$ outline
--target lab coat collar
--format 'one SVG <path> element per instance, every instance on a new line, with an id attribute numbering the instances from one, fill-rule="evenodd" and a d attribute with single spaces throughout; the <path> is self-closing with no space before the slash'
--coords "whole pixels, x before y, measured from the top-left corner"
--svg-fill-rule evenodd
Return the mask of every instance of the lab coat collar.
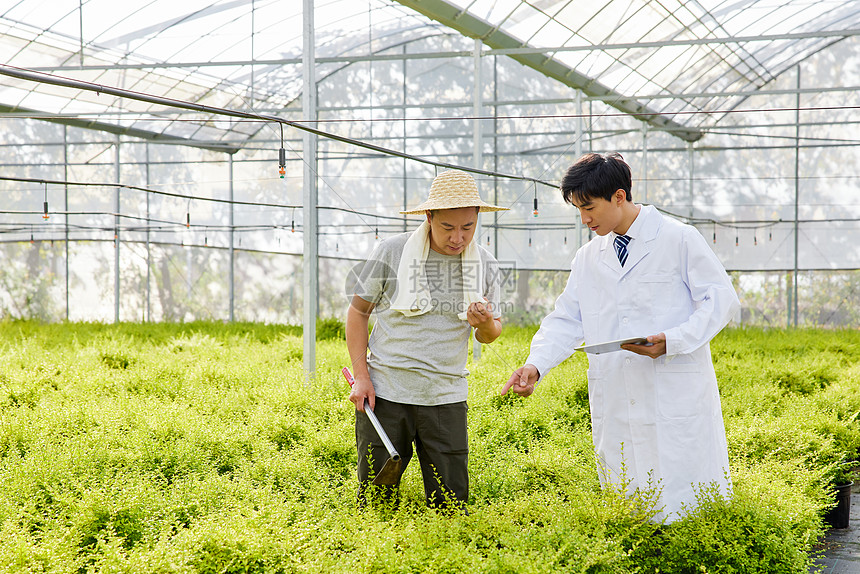
<path id="1" fill-rule="evenodd" d="M 640 206 L 640 211 L 628 230 L 626 234 L 631 240 L 628 249 L 628 257 L 623 269 L 612 246 L 618 234 L 613 231 L 604 237 L 601 247 L 603 263 L 614 269 L 622 276 L 631 270 L 641 260 L 648 254 L 650 250 L 647 244 L 656 238 L 662 219 L 658 211 L 652 206 Z"/>

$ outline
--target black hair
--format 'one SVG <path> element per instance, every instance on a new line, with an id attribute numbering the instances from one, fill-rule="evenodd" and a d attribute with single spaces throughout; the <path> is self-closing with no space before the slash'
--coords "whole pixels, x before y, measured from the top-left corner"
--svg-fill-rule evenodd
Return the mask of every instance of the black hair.
<path id="1" fill-rule="evenodd" d="M 598 197 L 609 201 L 617 190 L 621 189 L 625 191 L 627 201 L 632 201 L 632 182 L 631 169 L 619 153 L 614 152 L 603 155 L 592 153 L 585 154 L 570 167 L 561 181 L 560 188 L 564 201 L 571 204 L 585 204 Z"/>

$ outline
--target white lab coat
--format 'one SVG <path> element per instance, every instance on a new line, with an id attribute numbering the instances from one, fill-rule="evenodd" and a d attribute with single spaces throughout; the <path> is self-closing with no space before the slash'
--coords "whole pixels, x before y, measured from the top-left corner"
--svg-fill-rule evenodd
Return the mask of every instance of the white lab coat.
<path id="1" fill-rule="evenodd" d="M 541 377 L 565 359 L 582 340 L 589 344 L 664 332 L 667 338 L 667 355 L 653 359 L 626 351 L 589 355 L 588 387 L 594 444 L 597 452 L 601 482 L 620 483 L 622 470 L 630 492 L 640 487 L 656 486 L 661 492 L 658 518 L 677 519 L 683 505 L 696 506 L 695 487 L 715 483 L 725 496 L 730 487 L 727 447 L 715 372 L 711 359 L 709 343 L 739 309 L 739 300 L 723 267 L 697 229 L 661 215 L 655 208 L 644 205 L 627 234 L 631 237 L 626 264 L 622 269 L 613 247 L 614 233 L 595 238 L 576 253 L 567 285 L 533 339 L 528 362 L 538 367 Z"/>

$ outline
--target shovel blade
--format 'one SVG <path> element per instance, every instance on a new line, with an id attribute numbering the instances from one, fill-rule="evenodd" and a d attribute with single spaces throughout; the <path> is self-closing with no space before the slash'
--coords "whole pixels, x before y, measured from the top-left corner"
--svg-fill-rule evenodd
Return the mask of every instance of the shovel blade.
<path id="1" fill-rule="evenodd" d="M 396 485 L 399 480 L 401 472 L 401 461 L 399 457 L 395 458 L 389 458 L 385 463 L 383 467 L 375 477 L 371 483 L 375 485 Z"/>

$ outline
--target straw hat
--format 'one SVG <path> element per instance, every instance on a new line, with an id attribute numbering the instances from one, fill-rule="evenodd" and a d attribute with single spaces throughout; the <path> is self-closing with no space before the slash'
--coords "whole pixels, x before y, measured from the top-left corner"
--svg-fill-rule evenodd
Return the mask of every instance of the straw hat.
<path id="1" fill-rule="evenodd" d="M 399 212 L 403 214 L 421 214 L 429 210 L 450 209 L 466 207 L 479 207 L 481 212 L 509 210 L 507 208 L 488 204 L 481 199 L 475 180 L 470 174 L 462 171 L 449 170 L 441 173 L 433 180 L 427 201 L 410 210 Z"/>

